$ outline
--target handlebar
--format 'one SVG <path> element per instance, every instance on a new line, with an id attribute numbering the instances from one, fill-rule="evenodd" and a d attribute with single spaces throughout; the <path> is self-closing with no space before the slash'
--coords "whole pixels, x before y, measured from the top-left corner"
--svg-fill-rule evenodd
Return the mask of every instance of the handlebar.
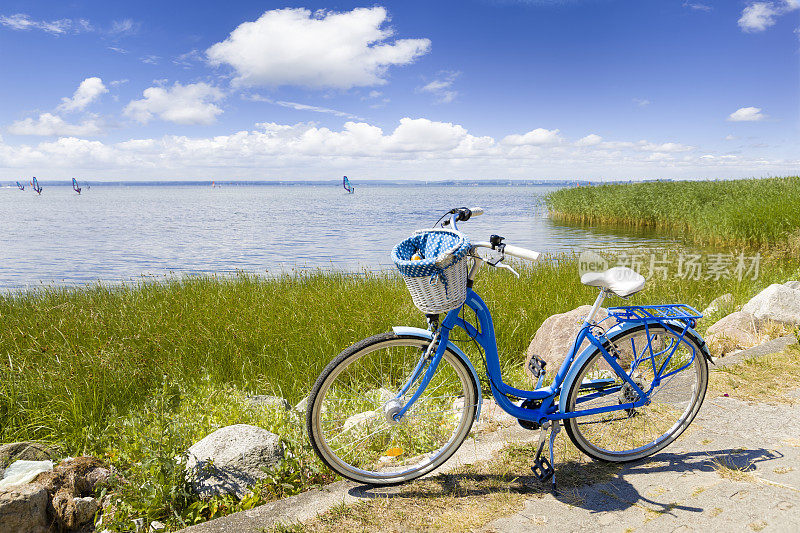
<path id="1" fill-rule="evenodd" d="M 502 242 L 502 237 L 492 235 L 492 242 L 479 242 L 474 244 L 475 248 L 483 247 L 498 251 L 503 254 L 531 261 L 535 261 L 541 256 L 539 252 L 516 246 L 508 245 Z M 476 207 L 470 208 L 462 207 L 452 209 L 445 214 L 442 219 L 450 215 L 449 220 L 443 220 L 442 226 L 451 226 L 453 230 L 458 231 L 457 222 L 469 220 L 472 217 L 484 214 L 484 208 Z"/>
<path id="2" fill-rule="evenodd" d="M 539 252 L 521 247 L 502 244 L 502 253 L 525 260 L 535 261 L 539 258 L 540 254 Z M 474 243 L 474 248 L 488 248 L 497 250 L 498 247 L 489 242 L 484 242 L 482 241 Z"/>

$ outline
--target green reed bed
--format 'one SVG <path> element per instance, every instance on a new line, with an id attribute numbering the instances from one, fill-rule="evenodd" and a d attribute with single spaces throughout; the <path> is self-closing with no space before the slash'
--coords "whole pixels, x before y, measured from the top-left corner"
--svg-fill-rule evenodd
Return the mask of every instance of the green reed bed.
<path id="1" fill-rule="evenodd" d="M 78 289 L 42 289 L 0 298 L 0 442 L 34 439 L 59 444 L 66 455 L 91 454 L 105 458 L 123 472 L 130 484 L 119 488 L 118 525 L 138 515 L 165 521 L 174 527 L 244 508 L 332 479 L 312 454 L 304 434 L 302 416 L 247 405 L 247 394 L 276 394 L 296 403 L 303 398 L 326 363 L 349 344 L 398 324 L 425 326 L 424 318 L 413 305 L 402 280 L 393 274 L 354 275 L 319 272 L 268 278 L 249 275 L 196 277 L 116 286 L 95 286 Z M 577 258 L 563 255 L 528 266 L 517 265 L 522 277 L 518 280 L 506 271 L 485 271 L 474 287 L 493 309 L 500 354 L 512 384 L 524 385 L 521 363 L 530 340 L 545 317 L 594 301 L 595 290 L 579 284 Z M 245 502 L 226 497 L 202 503 L 186 489 L 177 459 L 187 447 L 215 429 L 237 422 L 258 425 L 282 436 L 290 453 L 286 463 Z M 763 260 L 759 279 L 653 279 L 632 303 L 686 302 L 700 308 L 724 292 L 732 292 L 738 305 L 772 282 L 782 282 L 800 275 L 797 260 Z M 462 344 L 482 374 L 479 352 L 467 342 Z"/>
<path id="2" fill-rule="evenodd" d="M 553 218 L 569 222 L 655 228 L 679 233 L 692 243 L 706 245 L 745 245 L 753 247 L 774 247 L 800 251 L 800 178 L 796 177 L 715 181 L 652 182 L 625 184 L 614 184 L 556 190 L 548 195 L 546 202 Z"/>

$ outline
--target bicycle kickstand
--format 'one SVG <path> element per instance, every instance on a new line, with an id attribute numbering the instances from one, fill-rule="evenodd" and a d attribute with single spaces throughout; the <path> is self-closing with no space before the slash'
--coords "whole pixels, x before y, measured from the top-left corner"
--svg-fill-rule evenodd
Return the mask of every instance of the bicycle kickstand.
<path id="1" fill-rule="evenodd" d="M 560 431 L 560 421 L 556 420 L 551 422 L 546 422 L 541 429 L 538 449 L 535 457 L 533 466 L 531 467 L 534 474 L 540 482 L 545 482 L 549 479 L 552 479 L 552 486 L 554 493 L 556 489 L 555 471 L 553 466 L 554 462 L 554 442 L 557 435 Z M 542 457 L 547 431 L 550 428 L 549 449 L 549 461 L 546 457 Z"/>

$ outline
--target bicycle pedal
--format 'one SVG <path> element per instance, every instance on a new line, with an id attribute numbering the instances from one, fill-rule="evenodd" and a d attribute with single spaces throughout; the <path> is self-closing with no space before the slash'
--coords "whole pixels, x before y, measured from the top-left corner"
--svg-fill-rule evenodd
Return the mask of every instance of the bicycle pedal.
<path id="1" fill-rule="evenodd" d="M 555 472 L 552 466 L 548 460 L 544 457 L 541 456 L 535 460 L 533 465 L 531 468 L 535 477 L 541 482 L 545 482 L 553 476 Z"/>
<path id="2" fill-rule="evenodd" d="M 540 376 L 545 374 L 546 361 L 534 353 L 528 363 L 528 368 L 534 377 L 538 379 Z"/>

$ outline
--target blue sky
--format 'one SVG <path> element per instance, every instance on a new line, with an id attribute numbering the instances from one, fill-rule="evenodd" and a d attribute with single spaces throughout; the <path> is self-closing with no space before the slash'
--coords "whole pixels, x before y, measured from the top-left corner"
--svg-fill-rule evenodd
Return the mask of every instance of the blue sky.
<path id="1" fill-rule="evenodd" d="M 27 2 L 11 0 L 0 7 L 0 177 L 120 179 L 315 179 L 348 176 L 391 179 L 588 178 L 592 179 L 711 178 L 797 174 L 800 167 L 800 1 L 486 0 L 363 3 L 271 2 Z"/>

